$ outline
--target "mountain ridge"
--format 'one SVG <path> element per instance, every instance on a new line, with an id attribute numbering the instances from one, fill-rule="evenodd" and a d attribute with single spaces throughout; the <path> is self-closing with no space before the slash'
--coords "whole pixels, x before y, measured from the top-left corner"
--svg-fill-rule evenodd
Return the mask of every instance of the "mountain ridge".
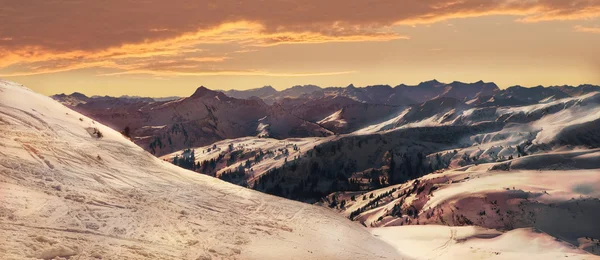
<path id="1" fill-rule="evenodd" d="M 433 119 L 438 109 L 452 103 L 461 104 L 457 107 L 450 107 L 443 112 L 447 114 L 434 120 L 453 120 L 453 115 L 469 107 L 477 108 L 511 106 L 523 106 L 554 101 L 600 90 L 598 86 L 582 84 L 582 88 L 567 86 L 525 88 L 520 85 L 501 90 L 495 83 L 481 81 L 466 83 L 456 81 L 446 84 L 433 79 L 413 86 L 403 85 L 375 85 L 358 88 L 354 86 L 321 88 L 314 85 L 295 86 L 280 92 L 269 86 L 253 90 L 228 92 L 248 98 L 230 97 L 224 92 L 200 86 L 188 97 L 162 101 L 146 98 L 88 97 L 80 93 L 69 95 L 62 94 L 51 96 L 56 100 L 119 131 L 129 128 L 129 134 L 135 142 L 154 154 L 163 155 L 189 147 L 198 147 L 226 139 L 248 136 L 274 137 L 283 139 L 291 137 L 317 137 L 350 133 L 394 118 L 407 108 L 414 107 L 403 118 L 388 126 L 396 127 L 405 123 L 415 123 L 417 119 Z M 436 106 L 434 100 L 447 100 Z M 425 109 L 430 112 L 417 111 Z"/>

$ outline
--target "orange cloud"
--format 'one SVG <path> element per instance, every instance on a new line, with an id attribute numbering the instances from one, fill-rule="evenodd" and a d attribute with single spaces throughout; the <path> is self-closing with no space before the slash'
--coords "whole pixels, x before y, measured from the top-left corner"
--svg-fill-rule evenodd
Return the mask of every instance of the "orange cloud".
<path id="1" fill-rule="evenodd" d="M 230 58 L 229 57 L 223 56 L 219 57 L 194 57 L 184 58 L 189 61 L 200 62 L 221 62 L 226 60 Z"/>
<path id="2" fill-rule="evenodd" d="M 600 34 L 600 27 L 587 27 L 579 25 L 575 26 L 574 27 L 575 31 L 579 32 L 588 33 L 593 33 Z"/>
<path id="3" fill-rule="evenodd" d="M 57 1 L 20 0 L 16 1 L 3 1 L 0 11 L 0 70 L 5 75 L 28 75 L 94 67 L 138 71 L 149 71 L 144 67 L 151 63 L 158 64 L 163 61 L 176 60 L 179 67 L 170 70 L 196 69 L 205 70 L 187 62 L 205 63 L 227 62 L 226 53 L 204 53 L 199 46 L 206 44 L 235 44 L 242 47 L 237 53 L 246 50 L 282 44 L 296 44 L 336 42 L 386 41 L 409 38 L 392 31 L 392 26 L 400 24 L 412 24 L 433 23 L 454 18 L 474 17 L 490 15 L 517 15 L 520 22 L 538 22 L 552 20 L 575 20 L 596 18 L 600 16 L 600 0 L 430 0 L 382 0 L 377 2 L 358 0 L 309 0 L 301 1 L 267 0 L 256 1 L 216 0 L 191 1 L 187 0 L 145 0 L 143 4 L 135 1 L 109 0 L 100 1 L 88 0 Z M 589 32 L 596 31 L 581 27 L 575 30 Z"/>
<path id="4" fill-rule="evenodd" d="M 311 43 L 355 41 L 382 41 L 406 38 L 402 36 L 390 33 L 373 33 L 369 32 L 355 33 L 344 31 L 338 32 L 338 36 L 328 36 L 317 33 L 309 32 L 296 33 L 290 32 L 282 32 L 265 34 L 261 33 L 265 28 L 260 24 L 245 22 L 223 24 L 211 29 L 184 34 L 177 37 L 161 40 L 136 44 L 126 44 L 97 51 L 86 51 L 80 50 L 64 52 L 45 50 L 41 47 L 33 46 L 27 47 L 14 52 L 10 52 L 0 60 L 0 67 L 6 67 L 17 66 L 12 70 L 18 70 L 8 73 L 0 73 L 3 77 L 33 75 L 96 67 L 132 71 L 136 73 L 114 73 L 110 75 L 125 74 L 156 74 L 185 75 L 190 73 L 181 70 L 186 68 L 204 71 L 200 63 L 208 63 L 223 62 L 232 58 L 228 56 L 203 56 L 205 50 L 195 47 L 201 44 L 223 44 L 237 42 L 246 46 L 262 47 L 290 43 Z M 156 71 L 147 68 L 158 66 L 170 66 L 169 70 Z M 198 75 L 207 75 L 207 73 L 194 73 Z M 268 74 L 263 71 L 257 74 Z M 183 73 L 173 73 L 178 70 Z M 320 75 L 312 73 L 307 75 Z"/>

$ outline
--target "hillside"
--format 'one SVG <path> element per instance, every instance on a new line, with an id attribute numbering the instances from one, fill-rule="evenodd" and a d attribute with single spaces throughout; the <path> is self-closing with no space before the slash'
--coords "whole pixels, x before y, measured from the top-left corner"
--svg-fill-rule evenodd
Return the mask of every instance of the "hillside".
<path id="1" fill-rule="evenodd" d="M 440 170 L 476 164 L 507 161 L 523 156 L 549 153 L 558 150 L 570 151 L 577 148 L 588 149 L 600 147 L 599 125 L 600 111 L 600 93 L 590 93 L 580 97 L 566 98 L 551 102 L 519 107 L 494 107 L 486 108 L 472 107 L 453 98 L 438 98 L 410 107 L 388 121 L 363 128 L 358 131 L 333 137 L 276 140 L 268 139 L 231 139 L 195 149 L 195 170 L 275 195 L 308 202 L 315 202 L 327 194 L 337 191 L 364 191 L 410 180 Z M 322 125 L 343 121 L 344 108 L 318 123 Z M 180 151 L 163 158 L 171 162 L 176 154 L 182 156 L 184 152 Z M 221 175 L 226 171 L 236 178 Z M 394 176 L 390 175 L 393 160 Z M 230 144 L 234 149 L 227 148 Z"/>
<path id="2" fill-rule="evenodd" d="M 348 133 L 362 128 L 371 124 L 380 122 L 390 118 L 390 116 L 404 109 L 402 106 L 394 106 L 382 104 L 362 103 L 348 97 L 337 95 L 332 96 L 314 97 L 302 97 L 294 99 L 286 98 L 276 103 L 286 110 L 298 117 L 308 121 L 316 123 L 336 133 L 341 134 Z"/>
<path id="3" fill-rule="evenodd" d="M 421 129 L 411 140 L 436 140 L 424 135 L 424 129 L 451 129 L 457 126 L 471 127 L 484 124 L 494 123 L 499 127 L 486 132 L 473 132 L 460 135 L 452 134 L 455 141 L 444 150 L 433 152 L 424 150 L 421 163 L 406 163 L 406 155 L 410 158 L 413 153 L 406 153 L 404 148 L 398 146 L 386 156 L 380 157 L 379 170 L 382 177 L 390 179 L 400 173 L 422 168 L 431 173 L 399 184 L 373 190 L 360 190 L 332 193 L 321 204 L 335 209 L 349 218 L 373 227 L 420 225 L 478 226 L 515 234 L 530 229 L 553 236 L 561 241 L 594 254 L 600 254 L 600 230 L 595 220 L 600 217 L 600 192 L 600 150 L 600 93 L 590 93 L 575 97 L 566 98 L 519 107 L 468 108 L 453 112 L 446 122 L 439 120 L 428 120 L 428 127 L 418 126 L 424 119 L 431 118 L 429 114 L 405 122 L 394 129 L 380 131 L 381 136 Z M 450 245 L 461 243 L 460 239 L 450 238 Z M 403 113 L 395 122 L 408 118 Z M 366 129 L 385 129 L 382 125 Z M 442 118 L 443 111 L 434 118 Z"/>
<path id="4" fill-rule="evenodd" d="M 503 231 L 518 230 L 524 228 L 530 228 L 550 235 L 564 242 L 594 254 L 600 254 L 600 231 L 596 221 L 600 215 L 598 208 L 600 204 L 600 176 L 598 172 L 600 168 L 599 150 L 590 150 L 573 153 L 551 153 L 514 159 L 505 163 L 497 163 L 468 166 L 435 174 L 431 174 L 407 183 L 388 187 L 370 192 L 332 194 L 328 200 L 345 201 L 344 207 L 339 209 L 341 213 L 352 219 L 373 227 L 419 225 L 478 226 Z M 553 162 L 563 167 L 543 167 L 549 162 Z"/>
<path id="5" fill-rule="evenodd" d="M 94 259 L 283 259 L 400 259 L 395 249 L 377 239 L 361 226 L 325 209 L 275 197 L 226 183 L 211 177 L 184 170 L 154 157 L 113 130 L 71 110 L 52 100 L 11 82 L 0 81 L 0 148 L 0 251 L 3 259 L 53 258 Z"/>
<path id="6" fill-rule="evenodd" d="M 91 101 L 78 103 L 70 107 L 83 114 L 118 131 L 129 129 L 129 135 L 135 143 L 152 153 L 159 156 L 186 148 L 210 144 L 224 139 L 258 135 L 282 138 L 294 137 L 323 136 L 331 135 L 331 132 L 315 124 L 296 117 L 285 111 L 267 105 L 259 99 L 238 99 L 229 97 L 220 92 L 210 90 L 204 87 L 199 87 L 190 97 L 161 102 L 133 99 L 125 99 L 101 100 L 95 99 Z M 64 103 L 68 106 L 73 103 Z"/>

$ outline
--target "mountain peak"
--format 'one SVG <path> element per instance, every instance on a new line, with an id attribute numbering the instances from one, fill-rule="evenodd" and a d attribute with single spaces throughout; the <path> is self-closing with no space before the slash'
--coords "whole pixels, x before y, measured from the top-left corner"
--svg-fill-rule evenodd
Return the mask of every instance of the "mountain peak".
<path id="1" fill-rule="evenodd" d="M 87 96 L 79 92 L 73 92 L 70 96 L 77 98 L 84 98 L 82 99 L 88 98 Z"/>
<path id="2" fill-rule="evenodd" d="M 276 91 L 278 91 L 271 86 L 269 85 L 265 85 L 267 86 L 263 86 L 263 87 L 259 89 L 263 90 Z"/>
<path id="3" fill-rule="evenodd" d="M 441 84 L 441 82 L 440 82 L 435 79 L 434 78 L 433 80 L 422 82 L 417 86 L 424 87 L 422 86 L 429 87 L 434 87 Z"/>
<path id="4" fill-rule="evenodd" d="M 196 90 L 192 95 L 191 97 L 194 98 L 199 98 L 207 95 L 208 94 L 215 94 L 216 92 L 209 89 L 203 86 L 201 86 L 196 89 Z"/>

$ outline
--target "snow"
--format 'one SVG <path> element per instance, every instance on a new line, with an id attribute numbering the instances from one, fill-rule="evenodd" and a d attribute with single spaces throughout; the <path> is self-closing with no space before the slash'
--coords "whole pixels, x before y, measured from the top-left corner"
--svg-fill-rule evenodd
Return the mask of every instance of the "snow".
<path id="1" fill-rule="evenodd" d="M 387 128 L 391 128 L 397 122 L 403 118 L 410 110 L 411 109 L 405 109 L 396 116 L 386 121 L 376 124 L 371 125 L 353 132 L 353 134 L 358 135 L 365 135 L 374 133 L 385 130 Z"/>
<path id="2" fill-rule="evenodd" d="M 166 127 L 166 125 L 161 125 L 159 126 L 143 126 L 142 129 L 147 129 L 145 128 L 154 129 L 161 129 Z"/>
<path id="3" fill-rule="evenodd" d="M 347 121 L 343 119 L 342 115 L 343 111 L 343 109 L 340 109 L 332 114 L 317 122 L 317 123 L 323 125 L 321 124 L 331 123 L 336 127 L 342 128 L 343 127 L 346 125 L 347 125 Z"/>
<path id="4" fill-rule="evenodd" d="M 236 149 L 240 149 L 246 151 L 257 151 L 260 149 L 265 152 L 269 150 L 274 151 L 287 148 L 288 152 L 287 160 L 292 162 L 293 158 L 302 156 L 313 147 L 333 139 L 335 137 L 317 137 L 280 139 L 252 137 L 244 137 L 240 138 L 223 140 L 210 145 L 194 148 L 196 162 L 200 162 L 217 158 L 222 153 L 228 151 L 230 143 Z M 282 166 L 285 161 L 283 156 L 276 156 L 274 157 L 266 157 L 258 163 L 252 165 L 253 175 L 248 181 L 251 183 L 264 173 L 270 169 Z M 176 155 L 180 155 L 183 151 L 179 151 L 160 157 L 160 158 L 171 162 Z M 221 168 L 218 172 L 219 173 L 229 170 L 234 170 L 240 163 L 235 163 L 229 166 Z M 292 149 L 295 144 L 298 150 Z"/>
<path id="5" fill-rule="evenodd" d="M 323 208 L 275 197 L 226 183 L 214 178 L 184 170 L 150 155 L 115 131 L 73 111 L 48 98 L 10 82 L 0 80 L 0 191 L 0 251 L 3 259 L 71 257 L 77 259 L 103 258 L 108 259 L 337 259 L 399 259 L 401 255 L 389 245 L 371 235 L 365 228 Z M 99 139 L 90 135 L 85 128 L 96 128 L 103 133 L 104 138 Z"/>
<path id="6" fill-rule="evenodd" d="M 481 171 L 477 169 L 468 170 L 469 181 L 462 182 L 453 184 L 436 191 L 435 195 L 425 204 L 424 208 L 435 207 L 444 202 L 450 201 L 462 197 L 466 194 L 474 194 L 492 191 L 499 191 L 507 188 L 532 192 L 547 192 L 547 195 L 537 198 L 540 201 L 564 201 L 582 196 L 600 197 L 600 189 L 595 189 L 592 193 L 584 194 L 577 191 L 576 187 L 586 184 L 594 184 L 595 187 L 600 187 L 600 176 L 597 170 L 544 171 L 534 171 L 522 170 L 499 173 L 494 171 Z M 451 171 L 446 174 L 452 174 L 455 173 Z M 487 165 L 486 168 L 491 166 Z"/>
<path id="7" fill-rule="evenodd" d="M 527 228 L 518 229 L 503 233 L 493 230 L 470 226 L 454 227 L 432 225 L 420 226 L 406 226 L 375 228 L 372 233 L 393 245 L 401 252 L 414 259 L 566 259 L 598 259 L 599 257 L 588 254 L 575 248 L 567 243 L 561 242 L 550 236 Z"/>
<path id="8" fill-rule="evenodd" d="M 357 216 L 355 220 L 373 228 L 373 233 L 393 245 L 406 256 L 420 259 L 553 259 L 566 257 L 578 259 L 600 259 L 582 250 L 598 254 L 600 248 L 597 243 L 600 190 L 600 149 L 574 149 L 563 151 L 554 151 L 517 158 L 506 162 L 479 164 L 430 174 L 413 181 L 364 193 L 347 193 L 338 198 L 348 201 L 345 208 L 337 211 L 346 216 L 369 203 L 372 199 L 349 201 L 349 196 L 354 195 L 358 198 L 372 193 L 374 197 L 391 192 L 390 196 L 386 197 Z M 434 225 L 465 225 L 458 217 L 470 219 L 469 225 L 479 226 L 474 234 L 479 236 L 480 231 L 489 232 L 480 227 L 499 229 L 496 236 L 464 240 L 457 235 L 462 228 Z M 419 213 L 418 217 L 410 217 L 402 211 L 401 216 L 390 217 L 394 206 L 399 206 L 404 210 L 410 207 L 416 207 Z M 405 192 L 418 187 L 425 189 L 420 193 L 409 193 L 405 196 Z M 510 163 L 509 170 L 494 170 L 497 166 Z"/>
<path id="9" fill-rule="evenodd" d="M 269 134 L 268 130 L 269 124 L 261 123 L 259 123 L 256 130 L 258 134 L 256 135 L 261 136 L 268 136 Z M 263 119 L 266 118 L 265 116 Z M 259 121 L 261 121 L 260 119 Z"/>

